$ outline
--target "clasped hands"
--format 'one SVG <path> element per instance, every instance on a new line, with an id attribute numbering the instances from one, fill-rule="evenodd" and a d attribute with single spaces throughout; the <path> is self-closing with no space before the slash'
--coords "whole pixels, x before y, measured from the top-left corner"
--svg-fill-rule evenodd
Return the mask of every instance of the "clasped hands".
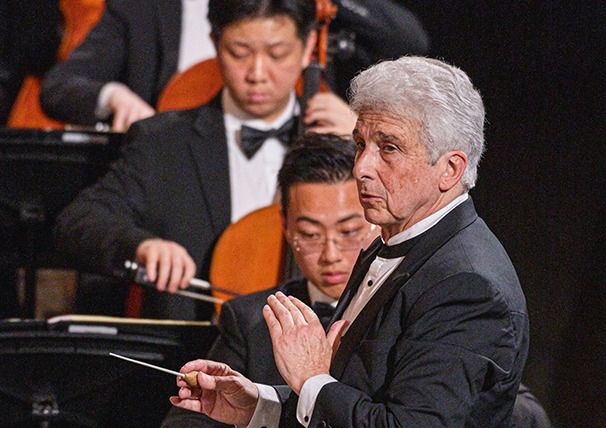
<path id="1" fill-rule="evenodd" d="M 280 373 L 291 389 L 298 395 L 306 380 L 316 375 L 329 373 L 331 361 L 347 323 L 343 320 L 335 322 L 327 335 L 313 310 L 297 299 L 279 292 L 268 298 L 267 304 L 263 309 L 263 315 L 268 326 L 271 337 L 275 362 Z M 198 388 L 192 389 L 181 377 L 177 381 L 177 385 L 180 389 L 178 395 L 170 398 L 171 403 L 175 406 L 203 413 L 220 422 L 242 426 L 246 426 L 252 418 L 258 399 L 258 390 L 250 380 L 225 364 L 207 360 L 195 360 L 184 365 L 181 370 L 182 374 L 198 370 Z"/>

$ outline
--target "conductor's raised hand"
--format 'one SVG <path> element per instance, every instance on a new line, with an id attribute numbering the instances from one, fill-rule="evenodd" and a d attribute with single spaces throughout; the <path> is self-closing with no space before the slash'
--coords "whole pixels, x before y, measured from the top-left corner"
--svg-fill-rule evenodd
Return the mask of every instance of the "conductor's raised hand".
<path id="1" fill-rule="evenodd" d="M 316 375 L 329 373 L 332 357 L 338 346 L 341 337 L 347 324 L 347 321 L 337 321 L 331 327 L 330 331 L 326 334 L 318 318 L 311 308 L 292 296 L 288 297 L 280 292 L 268 297 L 268 303 L 262 311 L 270 333 L 276 365 L 281 375 L 293 391 L 298 395 L 306 380 Z"/>
<path id="2" fill-rule="evenodd" d="M 194 360 L 184 365 L 181 369 L 181 373 L 197 372 L 197 387 L 191 387 L 181 378 L 177 378 L 177 385 L 180 389 L 178 395 L 170 397 L 170 401 L 174 406 L 197 412 L 203 413 L 215 420 L 223 423 L 244 426 L 248 425 L 254 413 L 259 396 L 257 388 L 253 382 L 225 364 L 208 360 Z"/>
<path id="3" fill-rule="evenodd" d="M 136 251 L 136 261 L 141 265 L 145 266 L 147 273 L 148 279 L 155 284 L 158 291 L 162 291 L 166 290 L 172 293 L 180 289 L 187 288 L 196 271 L 196 267 L 195 263 L 185 248 L 176 242 L 159 239 L 148 239 L 139 244 Z"/>

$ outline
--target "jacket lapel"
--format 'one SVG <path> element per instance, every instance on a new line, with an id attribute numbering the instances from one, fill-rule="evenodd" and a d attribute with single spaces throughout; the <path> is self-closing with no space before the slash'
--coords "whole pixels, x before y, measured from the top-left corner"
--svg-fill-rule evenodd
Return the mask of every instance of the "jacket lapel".
<path id="1" fill-rule="evenodd" d="M 423 265 L 432 255 L 456 234 L 478 218 L 472 201 L 469 199 L 457 207 L 432 228 L 422 234 L 409 253 L 366 305 L 341 339 L 341 342 L 331 366 L 331 374 L 338 380 L 342 375 L 350 358 L 383 306 L 390 300 Z M 361 281 L 369 268 L 362 273 Z"/>
<path id="2" fill-rule="evenodd" d="M 223 114 L 220 100 L 222 95 L 218 94 L 210 103 L 200 107 L 198 115 L 193 124 L 194 131 L 201 138 L 193 138 L 187 142 L 197 169 L 199 183 L 208 205 L 211 222 L 215 232 L 221 232 L 231 222 L 231 203 L 229 169 L 226 135 Z"/>
<path id="3" fill-rule="evenodd" d="M 331 323 L 341 318 L 345 310 L 351 301 L 370 266 L 373 260 L 374 260 L 382 242 L 380 236 L 373 241 L 365 251 L 361 251 L 352 270 L 349 280 L 345 289 L 339 300 L 335 313 L 331 321 Z"/>
<path id="4" fill-rule="evenodd" d="M 182 8 L 181 0 L 158 0 L 157 3 L 159 44 L 160 48 L 159 54 L 161 57 L 159 62 L 160 66 L 158 82 L 156 98 L 172 76 L 176 73 L 178 65 L 180 41 Z"/>

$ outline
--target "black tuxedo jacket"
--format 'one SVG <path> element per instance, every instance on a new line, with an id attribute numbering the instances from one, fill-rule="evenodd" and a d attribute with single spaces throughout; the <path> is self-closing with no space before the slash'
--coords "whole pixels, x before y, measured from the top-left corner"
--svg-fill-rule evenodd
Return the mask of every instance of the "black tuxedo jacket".
<path id="1" fill-rule="evenodd" d="M 56 229 L 56 245 L 79 270 L 109 274 L 122 266 L 125 259 L 133 259 L 137 246 L 145 239 L 157 237 L 178 242 L 186 248 L 198 266 L 197 276 L 207 278 L 211 253 L 215 242 L 230 222 L 231 206 L 226 135 L 220 101 L 219 96 L 209 104 L 196 109 L 164 113 L 134 124 L 131 128 L 121 158 L 112 165 L 108 173 L 93 186 L 85 190 L 58 217 Z M 145 301 L 144 316 L 177 319 L 195 319 L 195 306 L 192 300 L 164 293 L 150 292 Z"/>
<path id="2" fill-rule="evenodd" d="M 294 296 L 309 306 L 310 300 L 305 279 L 297 279 L 272 289 L 232 299 L 223 304 L 219 324 L 220 334 L 207 356 L 208 359 L 225 362 L 232 368 L 244 374 L 254 382 L 268 384 L 283 384 L 284 382 L 275 365 L 270 335 L 262 314 L 262 309 L 266 302 L 269 295 L 281 290 L 284 294 Z M 163 422 L 162 428 L 223 427 L 227 426 L 211 420 L 203 415 L 173 407 Z"/>
<path id="3" fill-rule="evenodd" d="M 107 0 L 106 9 L 100 21 L 91 31 L 81 46 L 75 49 L 67 60 L 56 65 L 45 77 L 41 94 L 41 103 L 44 110 L 51 117 L 71 123 L 91 125 L 98 121 L 95 112 L 99 92 L 104 84 L 111 81 L 117 81 L 123 83 L 153 107 L 161 91 L 177 69 L 181 28 L 181 0 Z"/>
<path id="4" fill-rule="evenodd" d="M 512 409 L 528 350 L 528 320 L 524 297 L 514 269 L 503 247 L 476 213 L 472 201 L 468 200 L 456 208 L 420 237 L 410 252 L 372 298 L 344 335 L 331 367 L 331 374 L 340 381 L 325 385 L 318 395 L 309 427 L 337 427 L 509 427 Z M 337 309 L 335 320 L 341 316 L 375 257 L 378 247 L 376 242 L 359 259 Z M 282 426 L 296 426 L 296 396 L 285 389 L 277 387 L 283 401 Z"/>

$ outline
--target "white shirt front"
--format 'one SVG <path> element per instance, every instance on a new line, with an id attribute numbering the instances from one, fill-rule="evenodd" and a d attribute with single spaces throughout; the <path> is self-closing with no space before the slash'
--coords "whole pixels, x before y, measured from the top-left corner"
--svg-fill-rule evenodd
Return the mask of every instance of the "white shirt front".
<path id="1" fill-rule="evenodd" d="M 235 222 L 245 215 L 256 209 L 269 205 L 275 200 L 277 185 L 277 174 L 282 165 L 283 159 L 287 149 L 277 138 L 271 138 L 266 141 L 250 160 L 240 148 L 240 130 L 243 124 L 260 130 L 277 129 L 298 113 L 298 106 L 294 92 L 290 96 L 287 106 L 278 118 L 270 123 L 252 117 L 238 107 L 226 88 L 222 95 L 228 151 L 231 198 L 231 221 Z"/>

